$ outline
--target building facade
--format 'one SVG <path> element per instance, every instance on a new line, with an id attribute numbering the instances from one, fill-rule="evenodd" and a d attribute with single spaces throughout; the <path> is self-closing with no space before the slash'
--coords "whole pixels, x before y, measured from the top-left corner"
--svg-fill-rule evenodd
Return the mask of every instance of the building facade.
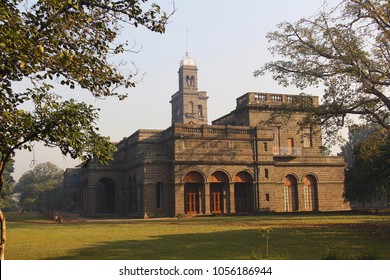
<path id="1" fill-rule="evenodd" d="M 87 216 L 110 214 L 139 217 L 160 217 L 180 215 L 254 213 L 262 211 L 287 212 L 304 211 L 331 211 L 350 210 L 349 205 L 343 200 L 344 182 L 344 159 L 340 157 L 322 155 L 320 147 L 322 143 L 321 134 L 313 134 L 312 128 L 300 130 L 297 124 L 302 116 L 295 114 L 282 124 L 268 125 L 259 125 L 270 117 L 271 113 L 297 97 L 293 95 L 249 92 L 238 98 L 235 110 L 209 124 L 207 118 L 207 92 L 198 91 L 198 71 L 195 60 L 186 55 L 181 62 L 179 70 L 179 90 L 171 98 L 172 116 L 172 125 L 165 130 L 139 130 L 117 144 L 118 150 L 109 166 L 102 166 L 93 160 L 86 168 L 78 167 L 66 170 L 65 175 L 64 210 L 78 211 Z M 318 97 L 311 97 L 311 103 L 318 106 Z"/>

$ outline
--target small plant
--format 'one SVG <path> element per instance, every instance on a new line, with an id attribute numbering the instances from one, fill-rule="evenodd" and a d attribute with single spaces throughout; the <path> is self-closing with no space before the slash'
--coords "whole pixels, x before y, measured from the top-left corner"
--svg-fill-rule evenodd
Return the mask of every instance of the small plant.
<path id="1" fill-rule="evenodd" d="M 179 219 L 183 219 L 183 214 L 180 213 L 176 215 L 176 218 Z"/>
<path id="2" fill-rule="evenodd" d="M 261 232 L 262 236 L 266 238 L 266 257 L 270 256 L 269 255 L 269 239 L 270 233 L 274 230 L 270 227 L 263 227 L 258 230 Z"/>

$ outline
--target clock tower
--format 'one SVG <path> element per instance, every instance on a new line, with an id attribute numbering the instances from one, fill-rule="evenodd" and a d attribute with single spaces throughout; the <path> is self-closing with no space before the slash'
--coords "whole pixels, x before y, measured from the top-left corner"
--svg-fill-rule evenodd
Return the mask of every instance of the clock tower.
<path id="1" fill-rule="evenodd" d="M 207 124 L 207 93 L 204 91 L 198 91 L 198 70 L 195 60 L 189 56 L 188 51 L 180 63 L 180 67 L 178 72 L 179 76 L 179 91 L 173 95 L 171 101 L 170 101 L 172 109 L 172 123 L 196 124 L 198 125 Z"/>

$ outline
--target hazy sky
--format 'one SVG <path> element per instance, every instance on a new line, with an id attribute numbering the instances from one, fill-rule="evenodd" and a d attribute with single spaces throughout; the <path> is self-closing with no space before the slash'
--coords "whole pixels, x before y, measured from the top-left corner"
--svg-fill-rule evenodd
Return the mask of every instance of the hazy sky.
<path id="1" fill-rule="evenodd" d="M 277 24 L 283 21 L 295 21 L 301 18 L 315 15 L 325 3 L 330 7 L 337 5 L 341 0 L 274 0 L 270 1 L 250 0 L 174 0 L 176 10 L 169 23 L 165 34 L 155 34 L 143 28 L 127 28 L 122 31 L 122 40 L 128 40 L 130 45 L 136 44 L 135 50 L 141 50 L 137 53 L 126 53 L 124 58 L 128 61 L 129 69 L 135 70 L 131 62 L 137 67 L 136 88 L 130 90 L 128 98 L 122 102 L 112 97 L 97 101 L 87 93 L 61 92 L 66 97 L 72 94 L 73 98 L 83 100 L 101 108 L 99 123 L 100 131 L 103 135 L 110 136 L 112 141 L 117 141 L 132 134 L 138 129 L 167 129 L 171 121 L 169 100 L 178 89 L 178 70 L 180 61 L 186 53 L 186 30 L 189 29 L 189 53 L 196 60 L 198 68 L 198 87 L 200 91 L 208 91 L 208 112 L 209 122 L 233 110 L 236 98 L 250 91 L 263 92 L 290 93 L 297 94 L 302 91 L 294 87 L 286 88 L 280 86 L 268 76 L 256 78 L 251 74 L 264 63 L 272 59 L 268 51 L 269 44 L 265 36 L 269 32 L 275 30 Z M 22 151 L 16 153 L 14 179 L 18 180 L 21 175 L 30 168 L 33 159 L 38 163 L 50 161 L 62 168 L 73 167 L 78 161 L 63 157 L 57 148 L 45 148 L 36 143 L 34 150 L 34 154 Z M 173 10 L 171 1 L 156 1 L 167 11 Z M 315 90 L 310 94 L 321 95 L 321 91 Z"/>

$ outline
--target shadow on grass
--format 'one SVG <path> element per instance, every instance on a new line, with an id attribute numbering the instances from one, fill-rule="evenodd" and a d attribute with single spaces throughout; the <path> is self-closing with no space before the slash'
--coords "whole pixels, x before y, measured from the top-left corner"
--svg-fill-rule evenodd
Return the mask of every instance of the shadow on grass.
<path id="1" fill-rule="evenodd" d="M 254 252 L 265 253 L 265 240 L 257 229 L 241 229 L 206 233 L 161 235 L 145 240 L 121 240 L 101 242 L 89 247 L 82 248 L 68 252 L 66 256 L 53 258 L 51 259 L 60 259 L 81 260 L 86 259 L 99 260 L 173 260 L 250 259 Z M 277 255 L 289 259 L 325 259 L 330 248 L 339 252 L 343 259 L 357 259 L 368 251 L 375 252 L 377 259 L 390 259 L 390 227 L 372 227 L 357 225 L 333 225 L 329 227 L 301 227 L 275 228 L 269 238 L 269 250 L 271 255 Z M 105 232 L 106 236 L 109 240 L 109 232 Z"/>

